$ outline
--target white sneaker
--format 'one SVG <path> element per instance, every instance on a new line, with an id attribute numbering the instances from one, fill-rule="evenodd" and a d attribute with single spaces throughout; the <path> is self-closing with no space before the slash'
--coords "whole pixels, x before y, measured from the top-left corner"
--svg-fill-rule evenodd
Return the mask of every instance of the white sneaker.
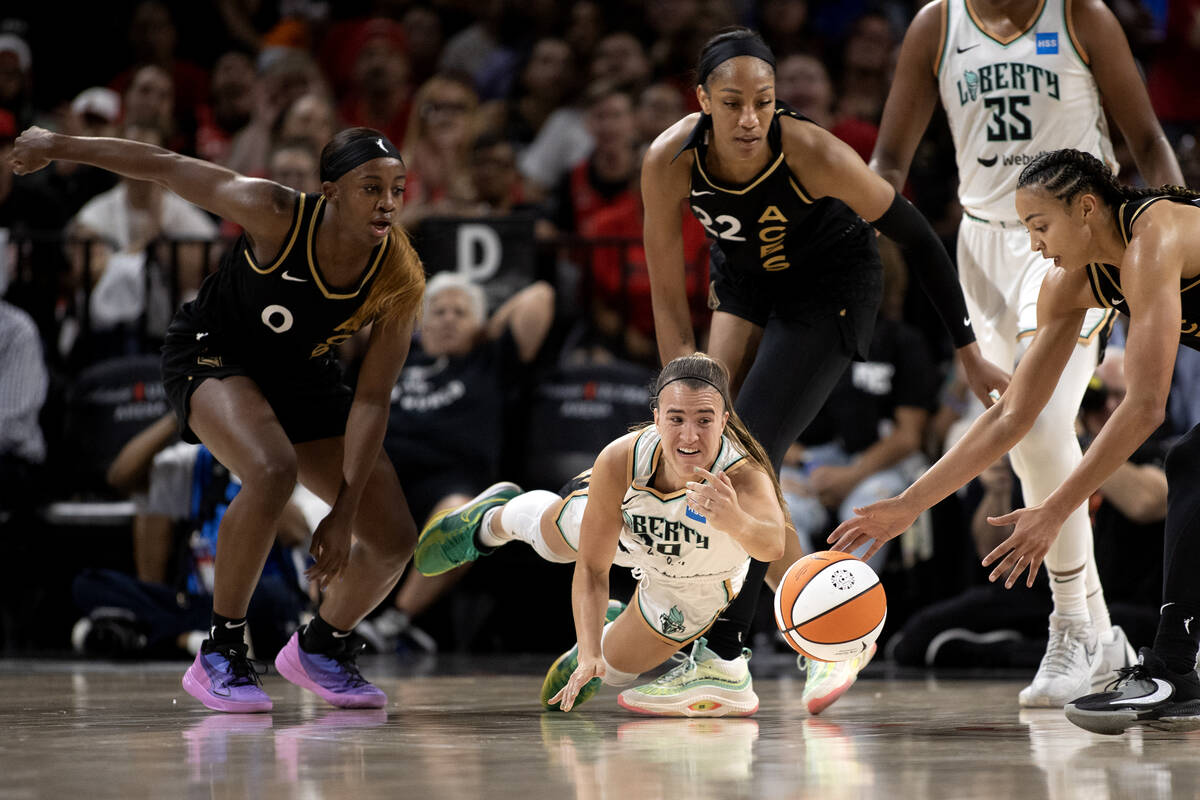
<path id="1" fill-rule="evenodd" d="M 1123 629 L 1117 625 L 1112 625 L 1113 639 L 1110 643 L 1100 643 L 1100 657 L 1097 662 L 1091 680 L 1091 692 L 1098 692 L 1103 690 L 1106 685 L 1117 678 L 1116 671 L 1121 668 L 1131 666 L 1138 662 L 1137 655 L 1128 641 Z"/>
<path id="2" fill-rule="evenodd" d="M 653 682 L 625 690 L 618 697 L 618 704 L 631 711 L 650 715 L 695 717 L 750 716 L 758 710 L 759 700 L 753 689 L 748 664 L 751 652 L 745 647 L 741 656 L 730 660 L 722 659 L 706 647 L 705 637 L 699 637 L 688 655 L 680 651 L 671 657 L 680 663 Z"/>
<path id="3" fill-rule="evenodd" d="M 1100 657 L 1100 646 L 1096 632 L 1088 617 L 1083 615 L 1069 617 L 1053 613 L 1049 617 L 1049 639 L 1046 652 L 1032 682 L 1019 693 L 1019 702 L 1022 707 L 1062 707 L 1072 700 L 1091 693 L 1092 677 Z"/>

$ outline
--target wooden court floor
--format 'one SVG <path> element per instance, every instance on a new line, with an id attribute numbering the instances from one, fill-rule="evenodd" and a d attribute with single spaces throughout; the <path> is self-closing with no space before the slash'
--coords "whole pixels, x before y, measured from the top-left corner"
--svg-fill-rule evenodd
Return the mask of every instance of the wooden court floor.
<path id="1" fill-rule="evenodd" d="M 572 714 L 543 714 L 537 704 L 542 659 L 476 659 L 465 663 L 404 665 L 389 657 L 362 658 L 363 671 L 389 694 L 389 706 L 377 711 L 338 711 L 273 674 L 264 679 L 276 709 L 267 715 L 224 715 L 205 710 L 181 690 L 182 663 L 121 664 L 74 661 L 0 660 L 0 798 L 412 798 L 416 800 L 451 798 L 594 800 L 769 798 L 1013 798 L 1158 799 L 1200 797 L 1200 736 L 1134 732 L 1117 738 L 1090 734 L 1071 726 L 1059 711 L 1020 711 L 1015 704 L 1020 678 L 988 679 L 890 673 L 873 665 L 850 693 L 820 717 L 809 717 L 798 704 L 803 684 L 795 669 L 754 670 L 762 709 L 751 719 L 658 719 L 635 716 L 619 708 L 610 687 Z"/>

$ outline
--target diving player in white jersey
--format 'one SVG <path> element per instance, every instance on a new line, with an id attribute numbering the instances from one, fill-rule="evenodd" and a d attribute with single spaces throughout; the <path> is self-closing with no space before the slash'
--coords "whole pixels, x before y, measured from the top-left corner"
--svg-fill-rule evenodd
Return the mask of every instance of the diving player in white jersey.
<path id="1" fill-rule="evenodd" d="M 656 380 L 652 402 L 654 422 L 613 441 L 599 454 L 592 469 L 571 481 L 558 495 L 541 489 L 523 493 L 512 483 L 498 483 L 467 504 L 434 517 L 421 535 L 413 563 L 425 574 L 437 574 L 479 557 L 514 539 L 525 541 L 549 562 L 576 563 L 572 595 L 578 644 L 554 662 L 547 674 L 540 697 L 545 708 L 567 710 L 591 697 L 603 683 L 623 688 L 694 641 L 689 658 L 707 682 L 702 696 L 664 692 L 656 705 L 641 697 L 636 707 L 620 699 L 621 705 L 641 713 L 693 716 L 750 715 L 759 705 L 751 688 L 746 656 L 725 660 L 706 651 L 702 635 L 743 586 L 751 557 L 768 562 L 782 556 L 785 542 L 785 519 L 779 485 L 762 446 L 752 438 L 730 403 L 728 375 L 718 361 L 699 353 L 670 360 Z M 613 563 L 633 569 L 639 585 L 628 608 L 607 607 L 609 570 Z"/>
<path id="2" fill-rule="evenodd" d="M 901 187 L 936 102 L 940 99 L 953 134 L 960 180 L 959 197 L 964 210 L 958 241 L 958 268 L 973 327 L 985 358 L 1003 367 L 1014 366 L 1036 332 L 1036 304 L 1041 282 L 1052 262 L 1031 251 L 1025 230 L 1017 217 L 1014 200 L 1018 174 L 1038 153 L 1072 147 L 1113 163 L 1102 101 L 1122 131 L 1145 180 L 1152 185 L 1183 183 L 1179 167 L 1156 119 L 1127 42 L 1113 14 L 1098 0 L 936 0 L 920 10 L 906 33 L 870 166 L 897 187 Z M 1060 706 L 1110 679 L 1114 670 L 1127 665 L 1134 657 L 1121 629 L 1111 625 L 1095 565 L 1089 519 L 1082 505 L 1070 516 L 1045 560 L 1054 601 L 1048 648 L 1033 682 L 1019 693 L 1021 706 Z M 1074 352 L 1053 395 L 1033 427 L 1011 453 L 1027 505 L 1042 502 L 1082 460 L 1072 424 L 1096 362 L 1112 312 L 1096 308 L 1086 316 Z"/>

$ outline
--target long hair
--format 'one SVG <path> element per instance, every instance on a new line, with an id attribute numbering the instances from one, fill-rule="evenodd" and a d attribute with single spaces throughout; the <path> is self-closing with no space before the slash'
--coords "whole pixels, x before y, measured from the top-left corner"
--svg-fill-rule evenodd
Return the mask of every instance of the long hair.
<path id="1" fill-rule="evenodd" d="M 1062 202 L 1068 204 L 1081 193 L 1090 192 L 1096 194 L 1115 211 L 1126 201 L 1146 197 L 1163 195 L 1190 198 L 1200 198 L 1200 193 L 1180 186 L 1166 185 L 1155 188 L 1135 188 L 1120 184 L 1111 170 L 1103 161 L 1088 153 L 1073 149 L 1061 149 L 1040 154 L 1021 171 L 1018 180 L 1018 189 L 1037 185 Z"/>
<path id="2" fill-rule="evenodd" d="M 402 321 L 419 316 L 425 287 L 425 274 L 423 265 L 411 244 L 408 234 L 398 223 L 393 222 L 387 238 L 385 255 L 366 298 L 346 326 L 355 331 L 370 322 Z M 385 135 L 373 128 L 357 127 L 339 131 L 322 149 L 320 163 L 322 174 L 326 173 L 331 162 L 344 147 L 362 139 L 374 139 Z"/>
<path id="3" fill-rule="evenodd" d="M 699 352 L 676 358 L 669 362 L 661 371 L 651 387 L 652 394 L 651 407 L 657 409 L 659 393 L 668 383 L 681 382 L 688 389 L 716 388 L 729 415 L 725 430 L 741 451 L 770 478 L 786 524 L 790 525 L 790 520 L 777 475 L 763 447 L 752 435 L 733 407 L 730 395 L 728 374 L 722 364 L 704 353 Z"/>

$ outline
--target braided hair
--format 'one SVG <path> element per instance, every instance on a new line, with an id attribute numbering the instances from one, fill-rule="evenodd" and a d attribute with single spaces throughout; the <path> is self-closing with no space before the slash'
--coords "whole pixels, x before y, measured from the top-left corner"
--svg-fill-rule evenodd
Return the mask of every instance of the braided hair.
<path id="1" fill-rule="evenodd" d="M 715 389 L 720 395 L 725 408 L 729 413 L 726 429 L 730 437 L 747 457 L 770 478 L 778 501 L 785 517 L 785 525 L 790 520 L 777 475 L 762 445 L 755 439 L 734 409 L 730 395 L 728 374 L 722 364 L 706 354 L 699 352 L 675 358 L 664 367 L 652 385 L 651 407 L 657 409 L 661 391 L 668 384 L 680 381 L 687 389 L 700 390 L 707 388 Z"/>
<path id="2" fill-rule="evenodd" d="M 1031 186 L 1039 186 L 1061 202 L 1069 204 L 1079 194 L 1091 191 L 1115 210 L 1125 201 L 1152 196 L 1173 196 L 1187 198 L 1200 198 L 1200 193 L 1181 186 L 1165 185 L 1155 188 L 1134 188 L 1120 184 L 1111 170 L 1103 161 L 1088 153 L 1073 149 L 1061 149 L 1040 154 L 1023 169 L 1018 179 L 1018 189 Z"/>

